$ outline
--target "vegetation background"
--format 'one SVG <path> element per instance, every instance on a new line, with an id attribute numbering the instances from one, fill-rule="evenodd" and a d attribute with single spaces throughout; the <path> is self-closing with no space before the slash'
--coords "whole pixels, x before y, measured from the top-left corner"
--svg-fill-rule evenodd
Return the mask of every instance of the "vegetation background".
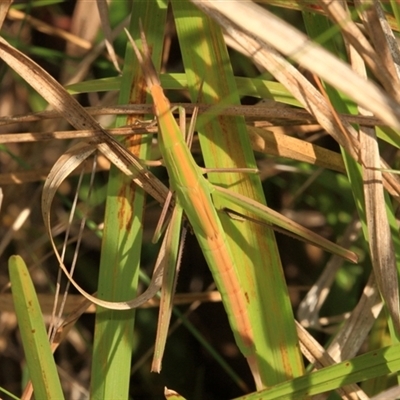
<path id="1" fill-rule="evenodd" d="M 366 165 L 353 157 L 352 151 L 366 151 L 348 136 L 347 125 L 332 130 L 341 138 L 333 137 L 320 120 L 306 111 L 290 87 L 277 82 L 276 73 L 257 62 L 225 35 L 229 48 L 229 59 L 239 90 L 241 105 L 258 106 L 258 115 L 247 115 L 245 120 L 255 154 L 264 195 L 269 206 L 315 232 L 356 252 L 359 263 L 340 262 L 320 249 L 279 232 L 275 233 L 286 284 L 281 296 L 289 299 L 295 315 L 321 345 L 327 347 L 347 326 L 344 321 L 360 315 L 372 315 L 364 325 L 353 324 L 351 335 L 363 338 L 355 352 L 344 359 L 397 343 L 396 322 L 389 319 L 390 312 L 380 312 L 379 295 L 371 277 L 374 239 L 379 249 L 387 238 L 373 239 L 369 216 L 388 212 L 389 217 L 378 222 L 378 228 L 391 224 L 394 246 L 391 262 L 374 264 L 375 273 L 397 277 L 397 270 L 384 270 L 397 265 L 398 227 L 393 223 L 399 197 L 398 180 L 394 174 L 386 195 L 387 204 L 377 201 L 370 210 L 363 194 L 368 183 L 360 169 Z M 192 302 L 212 284 L 213 279 L 194 236 L 189 234 L 186 240 L 176 292 L 196 294 L 175 308 L 188 316 L 183 327 L 180 317 L 174 316 L 171 324 L 179 327 L 169 336 L 160 374 L 149 373 L 159 311 L 153 302 L 121 317 L 112 313 L 104 319 L 134 319 L 124 357 L 108 385 L 96 393 L 94 385 L 95 366 L 104 363 L 112 351 L 94 338 L 96 319 L 92 305 L 77 319 L 55 353 L 58 373 L 66 399 L 103 398 L 121 385 L 126 395 L 115 394 L 115 398 L 162 399 L 165 385 L 189 399 L 225 399 L 239 397 L 256 390 L 247 362 L 236 346 L 222 303 L 205 297 L 193 307 Z M 25 260 L 39 297 L 45 322 L 49 324 L 59 268 L 43 223 L 41 196 L 44 180 L 55 163 L 77 139 L 67 120 L 43 114 L 37 119 L 25 117 L 48 108 L 45 98 L 22 79 L 18 70 L 3 62 L 0 66 L 0 185 L 3 192 L 0 217 L 0 384 L 3 398 L 20 397 L 28 380 L 27 367 L 11 293 L 7 263 L 11 255 L 18 254 Z M 121 93 L 131 90 L 123 84 L 128 61 L 127 38 L 120 27 L 132 25 L 145 1 L 109 1 L 108 24 L 115 35 L 112 42 L 116 63 L 123 69 L 122 78 L 104 44 L 107 26 L 99 17 L 97 1 L 79 1 L 35 0 L 4 3 L 5 11 L 1 37 L 36 62 L 67 89 L 85 107 L 105 107 L 121 104 Z M 348 63 L 349 43 L 360 52 L 368 65 L 368 79 L 379 84 L 395 118 L 400 122 L 394 91 L 398 84 L 396 57 L 397 52 L 376 39 L 384 26 L 386 37 L 397 41 L 399 8 L 398 2 L 333 1 L 345 11 L 343 15 L 327 1 L 277 1 L 259 1 L 261 7 Z M 84 166 L 85 173 L 82 178 L 75 170 L 59 187 L 52 205 L 52 235 L 60 249 L 69 230 L 69 242 L 65 250 L 65 265 L 72 265 L 79 254 L 74 277 L 87 292 L 103 291 L 98 286 L 100 265 L 106 245 L 103 236 L 103 224 L 109 217 L 111 182 L 116 180 L 116 172 L 104 155 L 99 155 L 93 181 L 90 174 L 91 165 Z M 162 83 L 171 102 L 191 103 L 189 77 L 186 82 L 182 53 L 191 49 L 190 39 L 178 41 L 176 24 L 177 11 L 161 1 L 153 4 L 166 10 L 165 23 L 155 28 L 163 34 L 158 39 Z M 289 62 L 326 98 L 333 119 L 346 114 L 358 114 L 357 99 L 369 96 L 369 86 L 358 87 L 357 98 L 324 84 L 325 90 L 320 88 L 313 69 L 313 59 L 300 61 L 294 53 Z M 161 245 L 150 242 L 162 208 L 148 196 L 142 227 L 143 237 L 135 251 L 139 254 L 142 277 L 137 290 L 144 291 Z M 358 131 L 360 121 L 376 130 L 379 137 L 379 151 L 391 170 L 397 168 L 398 126 L 389 124 L 381 107 L 382 99 L 369 105 L 376 118 L 350 121 Z M 369 398 L 396 384 L 396 367 L 387 367 L 361 385 Z M 339 89 L 353 79 L 339 74 L 335 65 L 328 65 L 321 81 L 331 76 L 338 80 Z M 63 317 L 71 314 L 82 299 L 71 286 Z M 110 111 L 96 117 L 104 128 L 120 126 L 121 121 Z M 378 282 L 385 299 L 392 298 L 398 307 L 398 283 L 393 279 L 394 290 Z M 204 152 L 196 136 L 192 150 L 199 165 L 205 165 Z M 152 168 L 156 177 L 168 185 L 165 168 Z M 160 155 L 154 143 L 147 152 L 154 161 Z M 289 394 L 270 398 L 301 398 L 292 386 Z M 360 308 L 363 293 L 375 300 Z M 212 62 L 207 73 L 218 77 L 219 71 Z M 75 221 L 68 220 L 77 195 Z M 386 18 L 386 25 L 375 20 L 377 10 Z M 80 220 L 86 217 L 84 233 L 80 233 Z M 118 380 L 118 374 L 129 377 L 123 385 Z M 355 25 L 361 35 L 351 39 Z M 294 327 L 293 316 L 289 314 L 284 317 Z M 132 184 L 127 181 L 124 185 L 127 194 Z M 248 21 L 247 30 L 252 32 L 253 21 Z M 330 392 L 330 398 L 339 398 L 338 392 Z M 365 375 L 351 382 L 365 381 Z M 381 195 L 372 198 L 384 200 L 381 186 Z M 66 282 L 63 276 L 61 286 L 64 291 Z M 268 256 L 259 248 L 261 258 Z M 103 286 L 111 282 L 103 277 Z M 276 313 L 286 314 L 283 307 Z M 198 25 L 199 37 L 204 34 Z"/>

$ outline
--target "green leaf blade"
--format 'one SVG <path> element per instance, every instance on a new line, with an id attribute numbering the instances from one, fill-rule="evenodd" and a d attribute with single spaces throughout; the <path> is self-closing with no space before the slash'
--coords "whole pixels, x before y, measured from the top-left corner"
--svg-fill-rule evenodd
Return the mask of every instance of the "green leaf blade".
<path id="1" fill-rule="evenodd" d="M 64 398 L 55 363 L 48 339 L 40 307 L 34 287 L 27 268 L 22 258 L 18 256 L 12 256 L 9 260 L 9 270 L 13 299 L 27 363 L 34 390 L 35 397 L 38 399 L 62 399 Z"/>

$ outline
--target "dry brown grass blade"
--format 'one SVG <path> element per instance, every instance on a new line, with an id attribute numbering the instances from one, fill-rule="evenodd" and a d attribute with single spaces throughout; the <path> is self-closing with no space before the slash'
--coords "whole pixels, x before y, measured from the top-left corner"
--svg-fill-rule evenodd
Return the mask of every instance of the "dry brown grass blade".
<path id="1" fill-rule="evenodd" d="M 344 173 L 345 169 L 341 155 L 308 142 L 287 135 L 258 128 L 248 126 L 248 130 L 253 150 L 255 151 L 305 162 L 325 168 L 331 169 L 339 172 Z"/>
<path id="2" fill-rule="evenodd" d="M 0 134 L 0 143 L 6 144 L 13 143 L 42 142 L 44 141 L 59 140 L 74 139 L 93 138 L 101 134 L 101 131 L 85 130 L 69 130 L 67 131 L 58 131 L 36 132 L 30 132 L 12 133 Z M 110 135 L 117 136 L 129 136 L 137 134 L 137 135 L 149 133 L 157 134 L 157 129 L 156 125 L 150 124 L 137 124 L 139 125 L 107 129 L 107 131 Z"/>
<path id="3" fill-rule="evenodd" d="M 301 109 L 288 107 L 258 106 L 259 105 L 251 106 L 242 105 L 238 106 L 229 106 L 221 110 L 218 108 L 218 115 L 230 115 L 234 116 L 239 115 L 244 116 L 250 121 L 257 120 L 265 120 L 275 125 L 283 124 L 287 125 L 294 124 L 314 124 L 316 120 L 308 111 Z M 153 105 L 149 104 L 131 104 L 127 105 L 120 105 L 105 107 L 85 107 L 84 110 L 92 116 L 109 115 L 138 115 L 149 114 L 153 112 Z M 60 118 L 62 114 L 55 110 L 44 111 L 20 115 L 0 116 L 0 126 L 23 122 L 33 122 L 48 119 Z M 380 119 L 373 117 L 366 117 L 358 115 L 343 114 L 339 114 L 342 120 L 350 124 L 361 124 L 368 126 L 385 125 Z M 202 104 L 176 103 L 171 103 L 172 111 L 176 113 L 179 107 L 184 107 L 187 115 L 191 115 L 194 109 L 198 108 L 200 113 L 208 112 L 212 111 L 213 106 Z"/>
<path id="4" fill-rule="evenodd" d="M 215 302 L 221 302 L 221 294 L 217 291 L 210 291 L 208 292 L 178 293 L 174 294 L 174 299 L 173 301 L 174 305 L 185 305 L 193 303 L 194 301 L 198 301 L 202 303 Z M 74 312 L 81 306 L 82 302 L 85 302 L 85 308 L 84 313 L 94 313 L 96 310 L 96 305 L 88 301 L 84 296 L 76 294 L 69 294 L 63 310 L 64 314 L 69 314 Z M 50 315 L 52 311 L 54 303 L 54 294 L 38 294 L 38 297 L 42 312 L 45 315 Z M 14 304 L 11 293 L 0 293 L 0 312 L 15 312 Z M 160 302 L 158 298 L 152 298 L 142 304 L 137 308 L 154 308 L 159 307 Z"/>
<path id="5" fill-rule="evenodd" d="M 110 25 L 109 12 L 107 2 L 106 0 L 97 0 L 97 4 L 99 12 L 101 23 L 103 30 L 105 38 L 105 44 L 111 60 L 114 66 L 119 73 L 121 73 L 118 62 L 116 52 L 115 54 L 114 48 L 112 44 L 113 40 L 112 35 L 112 31 Z"/>
<path id="6" fill-rule="evenodd" d="M 2 28 L 4 21 L 8 13 L 10 7 L 13 2 L 13 0 L 4 0 L 0 2 L 0 29 Z"/>
<path id="7" fill-rule="evenodd" d="M 301 324 L 305 327 L 319 330 L 321 327 L 319 320 L 319 313 L 327 298 L 339 270 L 343 265 L 343 259 L 335 255 L 332 255 L 326 266 L 317 280 L 300 303 L 297 312 L 297 318 Z M 359 235 L 361 225 L 358 218 L 354 217 L 352 221 L 348 226 L 339 244 L 345 248 L 349 248 Z"/>
<path id="8" fill-rule="evenodd" d="M 395 400 L 399 398 L 400 396 L 400 386 L 394 386 L 370 398 L 370 400 Z"/>
<path id="9" fill-rule="evenodd" d="M 71 273 L 64 264 L 62 257 L 59 253 L 51 232 L 51 224 L 50 215 L 51 207 L 54 197 L 60 186 L 67 176 L 91 155 L 95 152 L 96 148 L 89 144 L 84 142 L 80 142 L 73 146 L 58 159 L 47 177 L 43 191 L 42 202 L 42 211 L 45 227 L 50 239 L 55 254 L 59 262 L 59 265 L 69 280 L 80 293 L 87 299 L 92 302 L 105 308 L 119 310 L 124 310 L 136 308 L 156 295 L 161 285 L 164 266 L 165 244 L 165 238 L 159 253 L 154 270 L 151 282 L 148 288 L 144 293 L 132 300 L 120 302 L 112 302 L 101 300 L 83 290 L 77 282 L 73 278 Z"/>
<path id="10" fill-rule="evenodd" d="M 399 80 L 400 72 L 400 50 L 397 42 L 397 38 L 394 33 L 388 20 L 389 15 L 388 17 L 384 12 L 380 4 L 375 0 L 374 4 L 376 8 L 376 12 L 385 38 L 385 49 L 387 49 L 391 56 L 394 64 L 394 66 L 389 65 L 388 67 L 390 68 L 395 79 Z M 379 44 L 377 48 L 380 48 Z M 390 62 L 390 57 L 388 61 Z"/>
<path id="11" fill-rule="evenodd" d="M 96 120 L 90 115 L 85 110 L 72 96 L 70 96 L 62 86 L 44 70 L 29 58 L 7 43 L 4 39 L 0 38 L 0 57 L 24 79 L 40 94 L 62 115 L 77 129 L 85 130 L 89 129 L 98 131 L 98 135 L 90 141 L 90 145 L 97 147 L 103 154 L 123 172 L 132 178 L 137 185 L 141 187 L 160 203 L 162 204 L 169 190 L 163 185 L 146 169 L 141 164 L 132 154 L 102 128 Z"/>
<path id="12" fill-rule="evenodd" d="M 20 171 L 9 173 L 0 174 L 0 185 L 8 185 L 12 184 L 15 185 L 30 183 L 32 182 L 45 181 L 47 177 L 51 170 L 51 168 L 41 168 L 28 171 Z M 78 168 L 70 173 L 72 177 L 81 173 L 83 168 L 83 173 L 87 174 L 92 173 L 93 167 L 85 164 L 82 168 Z M 102 157 L 101 158 L 101 162 L 96 164 L 96 172 L 108 170 L 110 166 L 109 161 Z"/>
<path id="13" fill-rule="evenodd" d="M 7 230 L 3 230 L 0 241 L 0 256 L 2 255 L 11 241 L 12 241 L 28 219 L 31 213 L 32 209 L 32 205 L 37 199 L 39 197 L 40 191 L 37 189 L 35 193 L 32 197 L 29 205 L 22 209 L 20 211 L 18 215 L 13 222 L 13 223 Z M 0 208 L 1 206 L 1 193 L 0 191 Z"/>
<path id="14" fill-rule="evenodd" d="M 296 325 L 300 346 L 303 354 L 310 362 L 314 364 L 317 369 L 323 368 L 336 363 L 334 359 L 330 355 L 303 327 L 303 326 L 296 321 Z M 343 399 L 360 400 L 367 400 L 368 396 L 355 384 L 353 384 L 344 386 L 336 391 L 341 395 Z"/>
<path id="15" fill-rule="evenodd" d="M 371 328 L 382 309 L 383 305 L 380 294 L 377 287 L 374 274 L 371 274 L 369 280 L 364 288 L 363 293 L 357 305 L 329 346 L 328 351 L 332 358 L 339 362 L 356 356 L 359 350 L 364 343 L 367 336 Z"/>
<path id="16" fill-rule="evenodd" d="M 64 81 L 65 84 L 71 84 L 75 82 L 79 82 L 83 81 L 95 61 L 104 51 L 105 45 L 105 41 L 101 41 L 101 42 L 94 46 L 79 63 L 74 69 L 74 74 L 69 77 L 68 81 Z M 116 40 L 115 39 L 129 23 L 129 16 L 116 26 L 112 32 L 112 40 Z M 89 2 L 85 1 L 87 3 L 94 4 L 93 2 Z"/>
<path id="17" fill-rule="evenodd" d="M 77 66 L 77 60 L 82 57 L 93 49 L 93 44 L 97 37 L 100 26 L 100 20 L 96 4 L 94 1 L 77 0 L 71 20 L 70 33 L 89 43 L 90 45 L 89 49 L 83 48 L 72 41 L 68 41 L 65 50 L 66 55 L 71 56 L 65 58 L 64 62 L 61 65 L 60 78 L 60 82 L 65 83 L 74 83 L 79 81 L 78 77 L 82 78 L 87 72 L 90 66 L 80 63 Z"/>
<path id="18" fill-rule="evenodd" d="M 7 18 L 13 20 L 23 21 L 29 24 L 34 28 L 39 31 L 54 37 L 58 37 L 63 39 L 68 42 L 70 42 L 79 47 L 88 50 L 92 47 L 91 43 L 86 40 L 82 39 L 71 33 L 46 23 L 23 12 L 16 9 L 10 9 Z M 0 2 L 4 4 L 4 1 Z"/>
<path id="19" fill-rule="evenodd" d="M 376 78 L 381 81 L 387 92 L 399 101 L 400 97 L 400 86 L 395 71 L 388 66 L 393 62 L 388 64 L 388 55 L 386 41 L 379 40 L 375 35 L 381 38 L 381 31 L 372 31 L 371 29 L 375 24 L 369 25 L 370 38 L 375 41 L 375 44 L 381 43 L 373 48 L 358 26 L 353 22 L 349 13 L 343 7 L 344 3 L 337 1 L 323 0 L 320 4 L 331 19 L 341 27 L 344 37 L 359 53 L 373 72 Z M 356 1 L 355 3 L 360 12 L 360 15 L 369 14 L 370 16 L 374 15 L 374 8 L 372 2 L 368 1 L 368 4 L 361 1 Z M 380 54 L 377 54 L 378 50 Z"/>
<path id="20" fill-rule="evenodd" d="M 314 115 L 320 125 L 339 143 L 351 154 L 353 158 L 358 159 L 358 149 L 354 147 L 343 134 L 340 125 L 339 127 L 326 100 L 306 78 L 293 66 L 288 61 L 269 46 L 259 40 L 254 39 L 253 35 L 247 34 L 242 21 L 239 28 L 235 24 L 238 23 L 237 18 L 232 15 L 233 11 L 241 13 L 249 18 L 255 13 L 259 12 L 263 14 L 264 10 L 252 3 L 246 2 L 233 2 L 235 6 L 229 7 L 230 12 L 227 12 L 228 7 L 223 7 L 221 1 L 204 1 L 195 5 L 214 17 L 241 46 L 251 52 L 254 60 L 265 68 L 279 81 L 288 89 L 297 100 L 301 102 L 305 109 Z M 348 132 L 348 136 L 355 138 L 357 137 L 354 128 L 343 120 L 343 125 Z M 269 25 L 270 19 L 274 22 L 275 17 L 267 13 L 265 17 L 265 25 Z M 294 30 L 292 27 L 280 26 L 283 22 L 279 20 L 278 28 L 279 32 L 285 29 Z M 281 32 L 284 38 L 290 41 L 285 32 Z M 263 21 L 258 13 L 256 21 Z M 236 23 L 234 24 L 227 18 L 234 18 Z M 303 39 L 302 46 L 306 45 Z M 300 32 L 295 31 L 294 35 Z"/>
<path id="21" fill-rule="evenodd" d="M 92 138 L 101 134 L 101 131 L 85 130 L 77 130 L 71 131 L 68 131 L 28 132 L 20 133 L 12 133 L 0 134 L 0 143 L 22 143 L 44 141 L 73 139 Z M 136 134 L 157 133 L 157 127 L 149 124 L 139 124 L 136 126 L 129 126 L 117 128 L 107 129 L 107 131 L 110 135 L 119 136 L 128 136 Z"/>
<path id="22" fill-rule="evenodd" d="M 356 0 L 355 3 L 356 7 L 361 10 L 359 14 L 362 21 L 369 35 L 369 38 L 377 54 L 377 58 L 381 66 L 378 71 L 376 78 L 384 84 L 385 89 L 395 100 L 400 101 L 400 84 L 399 73 L 400 53 L 397 42 L 379 2 L 375 1 L 371 2 Z M 384 82 L 379 78 L 386 75 L 389 81 L 387 87 Z"/>
<path id="23" fill-rule="evenodd" d="M 85 112 L 92 116 L 107 115 L 141 115 L 153 112 L 152 111 L 152 105 L 146 104 L 132 104 L 130 105 L 107 107 L 89 107 L 83 108 Z M 60 118 L 64 115 L 57 110 L 48 110 L 20 115 L 13 115 L 0 117 L 0 126 L 8 125 L 23 122 L 31 122 L 40 121 L 48 119 Z"/>
<path id="24" fill-rule="evenodd" d="M 388 96 L 371 81 L 366 81 L 352 70 L 349 66 L 310 40 L 302 33 L 266 10 L 252 2 L 231 1 L 230 7 L 226 7 L 225 0 L 205 0 L 201 2 L 194 2 L 196 6 L 200 8 L 216 20 L 226 29 L 228 33 L 244 47 L 251 51 L 254 60 L 258 62 L 277 77 L 281 65 L 274 62 L 271 66 L 266 62 L 267 52 L 271 54 L 270 46 L 294 60 L 353 99 L 357 103 L 368 109 L 373 105 L 375 115 L 383 120 L 385 124 L 400 130 L 400 105 Z M 305 85 L 301 84 L 295 93 L 293 84 L 290 91 L 308 110 L 312 106 L 307 102 L 315 96 L 313 92 L 307 92 Z M 321 120 L 317 118 L 321 125 L 325 127 Z M 251 27 L 251 33 L 248 33 L 248 27 Z M 332 128 L 327 131 L 332 135 Z M 299 90 L 302 100 L 299 98 Z M 305 99 L 304 93 L 308 93 Z M 267 31 L 264 26 L 268 26 Z"/>
<path id="25" fill-rule="evenodd" d="M 330 169 L 343 173 L 345 172 L 342 158 L 339 154 L 303 140 L 295 138 L 285 134 L 254 127 L 248 125 L 248 130 L 253 150 L 262 153 L 284 157 L 306 162 L 311 164 Z M 64 131 L 33 133 L 0 134 L 0 143 L 21 143 L 43 141 L 72 139 L 83 138 L 92 138 L 99 134 L 99 131 L 83 130 L 76 131 Z M 51 169 L 44 168 L 39 170 L 15 172 L 4 174 L 0 174 L 0 184 L 23 183 L 44 180 Z M 106 131 L 112 135 L 129 135 L 145 133 L 157 133 L 157 127 L 152 124 L 143 124 L 143 125 L 109 129 Z M 96 168 L 96 172 L 108 168 L 103 165 Z"/>
<path id="26" fill-rule="evenodd" d="M 387 306 L 397 332 L 400 336 L 400 320 L 399 291 L 395 251 L 392 239 L 392 235 L 386 210 L 386 204 L 384 196 L 383 176 L 380 170 L 381 163 L 378 142 L 374 128 L 367 127 L 360 125 L 359 129 L 360 135 L 364 190 L 366 221 L 367 221 L 368 239 L 372 264 L 379 289 Z M 349 46 L 350 58 L 353 69 L 361 76 L 367 78 L 367 74 L 364 62 L 352 46 Z M 359 106 L 360 115 L 370 115 L 370 112 Z M 373 31 L 377 31 L 380 26 L 378 22 L 378 27 Z"/>
<path id="27" fill-rule="evenodd" d="M 366 165 L 364 169 L 364 191 L 370 251 L 373 267 L 380 291 L 387 305 L 397 331 L 400 335 L 399 292 L 395 253 L 385 207 L 385 202 L 383 190 L 382 173 L 377 169 L 379 164 L 379 158 L 378 145 L 375 137 L 371 133 L 371 136 L 364 135 L 365 154 L 364 161 Z"/>

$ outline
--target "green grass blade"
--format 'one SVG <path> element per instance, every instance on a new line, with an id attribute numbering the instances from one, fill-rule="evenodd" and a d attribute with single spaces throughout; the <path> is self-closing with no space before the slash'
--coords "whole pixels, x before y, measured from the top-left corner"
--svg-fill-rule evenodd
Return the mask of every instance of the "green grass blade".
<path id="1" fill-rule="evenodd" d="M 273 233 L 270 229 L 258 227 L 251 223 L 234 221 L 221 214 L 221 219 L 229 240 L 229 244 L 240 268 L 238 274 L 249 302 L 249 312 L 255 337 L 259 367 L 264 385 L 272 385 L 303 373 L 303 365 L 298 346 L 294 320 L 286 285 L 283 277 L 280 260 Z M 172 1 L 173 9 L 190 92 L 192 100 L 222 106 L 226 104 L 240 104 L 239 98 L 228 55 L 221 31 L 218 26 L 188 2 Z M 202 126 L 201 117 L 198 124 L 200 141 L 207 168 L 247 167 L 254 168 L 255 161 L 248 139 L 244 119 L 240 117 L 224 117 L 216 115 L 206 126 Z M 265 203 L 259 177 L 242 174 L 210 174 L 209 178 L 215 183 Z M 201 83 L 203 90 L 198 94 Z M 218 209 L 222 204 L 215 204 Z"/>
<path id="2" fill-rule="evenodd" d="M 240 96 L 250 96 L 266 98 L 272 98 L 276 101 L 291 105 L 300 106 L 299 102 L 295 100 L 288 90 L 281 84 L 277 82 L 272 82 L 264 79 L 243 77 L 235 77 L 238 92 Z M 70 94 L 74 94 L 98 92 L 104 92 L 114 90 L 120 90 L 122 77 L 117 77 L 105 78 L 81 82 L 65 86 Z M 160 76 L 161 85 L 164 89 L 179 90 L 187 89 L 188 85 L 186 75 L 181 73 L 165 73 Z"/>
<path id="3" fill-rule="evenodd" d="M 64 398 L 56 366 L 47 335 L 40 307 L 34 287 L 27 268 L 22 258 L 18 256 L 12 256 L 9 260 L 9 271 L 14 305 L 27 363 L 30 376 L 33 386 L 36 399 L 62 399 Z"/>
<path id="4" fill-rule="evenodd" d="M 130 180 L 121 176 L 120 172 L 112 168 L 110 173 L 103 240 L 98 291 L 99 297 L 115 301 L 134 298 L 136 291 L 142 241 L 142 219 L 145 197 L 143 191 L 133 185 Z M 122 312 L 99 309 L 96 316 L 95 336 L 92 372 L 91 395 L 93 399 L 120 398 L 127 398 L 129 387 L 131 358 L 134 344 L 133 331 L 135 310 Z M 131 4 L 133 9 L 130 31 L 133 37 L 138 38 L 139 18 L 150 33 L 148 39 L 158 57 L 154 65 L 160 65 L 162 40 L 166 14 L 166 4 L 161 1 L 149 2 L 135 1 Z M 132 51 L 128 49 L 125 58 L 119 102 L 120 104 L 146 102 L 138 84 L 141 75 L 139 68 Z M 146 158 L 148 151 L 149 137 L 142 137 L 144 144 L 129 149 L 141 158 Z M 117 119 L 117 126 L 134 122 L 123 117 Z"/>
<path id="5" fill-rule="evenodd" d="M 14 400 L 18 400 L 21 399 L 17 396 L 1 387 L 0 388 L 0 393 L 4 393 L 6 395 L 10 397 L 10 399 Z"/>
<path id="6" fill-rule="evenodd" d="M 400 370 L 400 345 L 398 344 L 361 355 L 349 361 L 345 361 L 319 370 L 276 386 L 272 388 L 238 398 L 235 400 L 254 400 L 291 399 L 296 400 L 308 398 L 312 396 L 339 388 L 346 385 L 362 381 L 379 376 L 385 375 L 396 372 Z"/>

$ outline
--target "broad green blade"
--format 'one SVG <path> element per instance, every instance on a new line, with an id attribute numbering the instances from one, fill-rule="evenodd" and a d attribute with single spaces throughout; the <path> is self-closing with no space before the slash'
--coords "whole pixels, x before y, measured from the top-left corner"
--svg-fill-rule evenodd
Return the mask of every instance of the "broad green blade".
<path id="1" fill-rule="evenodd" d="M 270 228 L 261 228 L 250 222 L 242 222 L 234 221 L 226 215 L 221 215 L 221 220 L 228 238 L 228 242 L 238 266 L 237 271 L 244 292 L 248 300 L 248 309 L 255 337 L 257 361 L 263 385 L 269 386 L 303 374 L 303 366 L 302 357 L 299 350 L 293 315 L 273 232 Z M 211 104 L 222 107 L 226 105 L 239 105 L 240 101 L 228 54 L 220 28 L 188 1 L 172 1 L 179 40 L 192 101 Z M 255 168 L 255 162 L 247 134 L 245 123 L 243 117 L 227 117 L 219 116 L 217 111 L 204 127 L 200 117 L 198 124 L 201 146 L 207 168 Z M 213 174 L 209 174 L 209 179 L 214 183 L 266 204 L 264 198 L 259 177 L 255 175 L 232 173 Z M 225 307 L 230 308 L 225 297 L 224 300 Z M 216 204 L 217 210 L 222 204 Z"/>
<path id="2" fill-rule="evenodd" d="M 236 400 L 267 400 L 280 399 L 278 400 L 290 399 L 297 400 L 309 398 L 311 396 L 337 389 L 346 385 L 362 381 L 379 376 L 385 375 L 400 371 L 400 343 L 389 347 L 387 347 L 364 354 L 349 361 L 345 361 L 334 365 L 289 381 L 269 389 L 237 398 Z"/>
<path id="3" fill-rule="evenodd" d="M 113 167 L 110 172 L 102 248 L 98 293 L 99 297 L 113 301 L 132 299 L 136 294 L 142 239 L 142 220 L 145 197 L 143 191 L 134 185 Z M 95 337 L 92 370 L 91 397 L 95 399 L 128 398 L 131 359 L 134 343 L 133 332 L 135 311 L 113 311 L 99 308 L 96 316 Z M 130 27 L 130 33 L 135 39 L 139 37 L 139 19 L 149 34 L 148 40 L 158 58 L 153 62 L 159 67 L 161 60 L 161 52 L 166 13 L 166 3 L 162 1 L 144 2 L 139 0 L 132 2 L 132 17 Z M 121 84 L 119 104 L 144 103 L 145 99 L 139 84 L 141 77 L 140 68 L 130 46 L 126 52 Z M 150 139 L 146 136 L 141 136 L 142 144 L 129 148 L 133 153 L 143 159 L 148 155 Z M 122 117 L 117 119 L 117 127 L 135 122 Z M 124 144 L 129 147 L 129 140 Z"/>
<path id="4" fill-rule="evenodd" d="M 18 256 L 12 256 L 9 260 L 9 271 L 14 305 L 27 363 L 30 377 L 33 384 L 35 399 L 62 399 L 64 398 L 56 366 L 47 335 L 40 307 L 34 287 L 27 268 L 22 258 Z"/>
<path id="5" fill-rule="evenodd" d="M 234 77 L 240 96 L 250 96 L 266 98 L 272 98 L 276 101 L 292 105 L 300 106 L 300 104 L 282 84 L 258 78 Z M 108 91 L 121 89 L 121 76 L 105 78 L 81 82 L 65 86 L 70 94 L 86 93 Z M 161 84 L 164 89 L 178 90 L 187 89 L 187 78 L 185 74 L 179 73 L 165 73 L 160 76 Z"/>

